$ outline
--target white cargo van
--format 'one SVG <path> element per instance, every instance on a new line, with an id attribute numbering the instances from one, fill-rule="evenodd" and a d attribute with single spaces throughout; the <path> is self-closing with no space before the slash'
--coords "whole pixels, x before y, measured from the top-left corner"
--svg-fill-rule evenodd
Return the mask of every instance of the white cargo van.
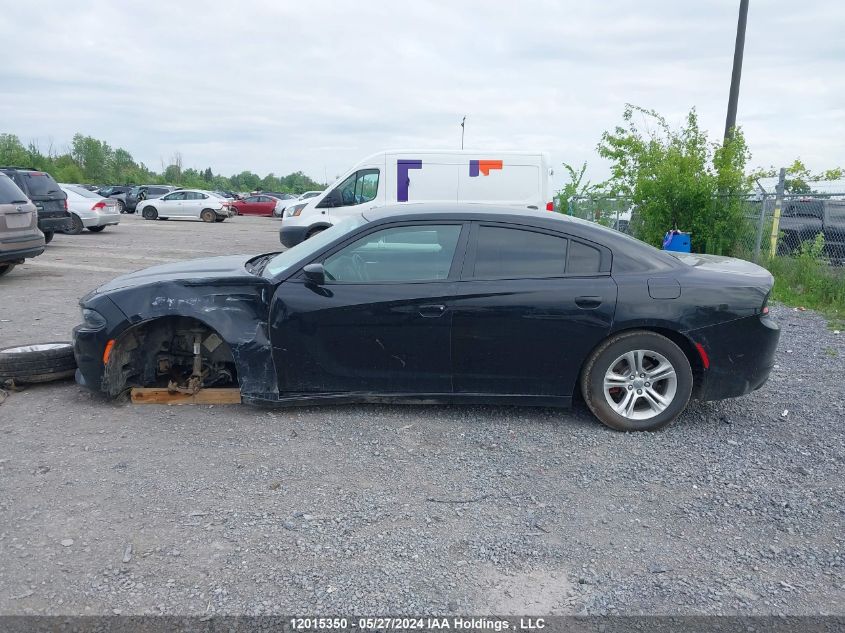
<path id="1" fill-rule="evenodd" d="M 481 203 L 552 210 L 552 198 L 549 187 L 549 157 L 543 152 L 518 151 L 433 150 L 395 150 L 380 152 L 364 159 L 319 195 L 286 207 L 279 240 L 286 246 L 292 246 L 310 237 L 346 217 L 386 205 L 425 202 L 456 203 Z"/>

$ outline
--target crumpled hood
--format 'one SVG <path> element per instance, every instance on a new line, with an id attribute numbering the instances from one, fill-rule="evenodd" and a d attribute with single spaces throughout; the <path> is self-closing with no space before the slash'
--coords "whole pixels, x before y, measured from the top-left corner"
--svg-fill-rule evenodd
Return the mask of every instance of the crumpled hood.
<path id="1" fill-rule="evenodd" d="M 200 284 L 210 280 L 241 278 L 260 280 L 245 269 L 245 263 L 256 255 L 235 255 L 191 260 L 154 266 L 118 277 L 96 289 L 94 293 L 103 293 L 134 286 L 149 285 L 164 282 L 181 282 L 185 285 Z"/>

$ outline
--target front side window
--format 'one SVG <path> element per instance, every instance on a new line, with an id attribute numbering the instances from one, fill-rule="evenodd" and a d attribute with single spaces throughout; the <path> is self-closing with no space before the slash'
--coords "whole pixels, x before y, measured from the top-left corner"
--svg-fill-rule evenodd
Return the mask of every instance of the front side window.
<path id="1" fill-rule="evenodd" d="M 338 189 L 340 196 L 341 206 L 352 206 L 372 201 L 376 196 L 378 191 L 379 173 L 379 169 L 368 169 L 366 170 L 361 170 L 350 176 L 339 185 Z"/>
<path id="2" fill-rule="evenodd" d="M 352 243 L 327 258 L 323 263 L 327 279 L 331 281 L 367 283 L 391 282 L 430 281 L 447 279 L 449 274 L 462 226 L 456 225 L 428 225 L 395 227 L 376 231 Z"/>
<path id="3" fill-rule="evenodd" d="M 479 226 L 474 272 L 475 278 L 523 278 L 559 276 L 565 274 L 568 239 L 526 230 L 488 226 Z"/>

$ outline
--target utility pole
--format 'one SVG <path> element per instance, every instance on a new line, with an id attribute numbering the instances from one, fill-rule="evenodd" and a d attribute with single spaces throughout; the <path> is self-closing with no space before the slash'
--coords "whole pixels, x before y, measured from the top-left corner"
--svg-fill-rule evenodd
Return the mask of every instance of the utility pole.
<path id="1" fill-rule="evenodd" d="M 740 0 L 735 47 L 728 105 L 725 129 L 724 138 L 727 141 L 736 125 L 736 118 L 744 48 L 748 8 L 749 0 Z"/>
<path id="2" fill-rule="evenodd" d="M 464 116 L 460 125 L 462 129 L 461 134 L 461 148 L 463 151 L 464 147 L 464 140 L 465 124 L 466 116 Z"/>

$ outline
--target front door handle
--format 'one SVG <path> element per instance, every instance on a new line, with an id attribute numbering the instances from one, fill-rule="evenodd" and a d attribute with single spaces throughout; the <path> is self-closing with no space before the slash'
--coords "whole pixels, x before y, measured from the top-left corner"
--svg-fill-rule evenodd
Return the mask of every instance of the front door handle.
<path id="1" fill-rule="evenodd" d="M 575 303 L 579 308 L 584 309 L 596 309 L 601 305 L 602 301 L 602 297 L 598 296 L 580 296 L 575 298 Z"/>
<path id="2" fill-rule="evenodd" d="M 446 305 L 424 305 L 419 307 L 419 314 L 424 317 L 429 318 L 434 318 L 442 316 L 446 310 Z"/>

